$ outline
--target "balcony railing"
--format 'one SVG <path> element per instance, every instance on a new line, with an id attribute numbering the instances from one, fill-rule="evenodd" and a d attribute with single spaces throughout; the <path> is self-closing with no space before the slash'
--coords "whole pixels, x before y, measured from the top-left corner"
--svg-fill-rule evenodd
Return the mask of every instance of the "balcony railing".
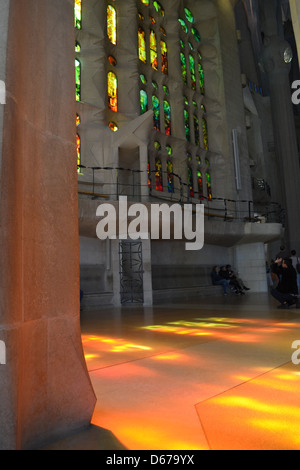
<path id="1" fill-rule="evenodd" d="M 119 196 L 127 196 L 129 201 L 140 202 L 150 202 L 159 201 L 168 203 L 191 204 L 197 204 L 201 203 L 205 205 L 205 215 L 209 218 L 217 218 L 226 221 L 239 221 L 257 223 L 281 223 L 284 227 L 285 221 L 285 212 L 282 208 L 279 203 L 270 201 L 268 204 L 257 204 L 250 200 L 235 200 L 222 197 L 210 197 L 195 190 L 178 175 L 174 173 L 160 172 L 165 183 L 168 178 L 172 178 L 173 182 L 172 189 L 163 189 L 167 185 L 163 185 L 161 190 L 157 190 L 155 180 L 157 175 L 155 171 L 147 172 L 147 185 L 142 185 L 140 176 L 143 171 L 118 167 L 87 167 L 80 164 L 80 168 L 91 171 L 92 179 L 88 181 L 78 180 L 78 192 L 81 196 L 93 199 L 118 200 Z M 99 182 L 98 175 L 101 173 L 103 177 L 104 181 Z"/>

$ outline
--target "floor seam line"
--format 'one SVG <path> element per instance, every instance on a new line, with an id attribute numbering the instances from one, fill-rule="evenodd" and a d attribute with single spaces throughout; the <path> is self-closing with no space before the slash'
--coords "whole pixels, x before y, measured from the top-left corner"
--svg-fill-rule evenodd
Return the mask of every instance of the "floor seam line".
<path id="1" fill-rule="evenodd" d="M 291 361 L 287 361 L 287 362 L 270 369 L 269 370 L 250 379 L 240 383 L 221 392 L 195 404 L 194 405 L 195 407 L 198 406 L 226 393 L 229 391 L 239 387 L 245 384 L 247 384 L 269 373 L 286 365 L 291 364 Z"/>

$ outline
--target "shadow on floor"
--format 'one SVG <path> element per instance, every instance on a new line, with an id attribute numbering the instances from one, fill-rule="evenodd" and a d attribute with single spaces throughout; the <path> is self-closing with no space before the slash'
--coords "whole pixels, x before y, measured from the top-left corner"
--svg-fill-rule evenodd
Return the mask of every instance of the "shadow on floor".
<path id="1" fill-rule="evenodd" d="M 114 435 L 111 431 L 94 425 L 90 425 L 87 429 L 78 432 L 70 436 L 53 443 L 42 448 L 41 450 L 111 450 L 128 450 Z"/>

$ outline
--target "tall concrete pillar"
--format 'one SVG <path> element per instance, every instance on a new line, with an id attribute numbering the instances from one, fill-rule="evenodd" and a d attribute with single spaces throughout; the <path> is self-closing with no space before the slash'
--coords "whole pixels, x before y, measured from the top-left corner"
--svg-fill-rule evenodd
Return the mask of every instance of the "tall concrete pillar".
<path id="1" fill-rule="evenodd" d="M 300 190 L 300 173 L 298 152 L 294 118 L 291 99 L 291 90 L 289 81 L 290 59 L 290 49 L 289 44 L 281 39 L 278 34 L 277 19 L 276 15 L 277 7 L 277 0 L 264 0 L 261 4 L 263 14 L 262 19 L 263 31 L 265 35 L 263 51 L 263 64 L 268 77 L 271 101 L 276 154 L 280 173 L 280 182 L 284 190 L 284 194 L 285 198 L 284 205 L 287 212 L 287 239 L 290 249 L 295 249 L 300 252 L 300 223 L 299 212 Z"/>
<path id="2" fill-rule="evenodd" d="M 35 448 L 89 425 L 95 404 L 95 397 L 87 371 L 81 342 L 79 312 L 79 250 L 75 134 L 74 48 L 73 3 L 68 0 L 10 0 L 9 8 L 7 45 L 5 49 L 6 61 L 6 105 L 4 111 L 0 215 L 0 248 L 1 252 L 0 275 L 0 339 L 6 347 L 6 364 L 0 364 L 0 449 L 26 449 Z"/>
<path id="3" fill-rule="evenodd" d="M 300 59 L 300 7 L 299 0 L 289 0 L 290 4 L 291 13 L 295 38 L 297 46 L 298 54 L 298 55 Z M 299 59 L 299 64 L 300 64 L 300 60 Z"/>

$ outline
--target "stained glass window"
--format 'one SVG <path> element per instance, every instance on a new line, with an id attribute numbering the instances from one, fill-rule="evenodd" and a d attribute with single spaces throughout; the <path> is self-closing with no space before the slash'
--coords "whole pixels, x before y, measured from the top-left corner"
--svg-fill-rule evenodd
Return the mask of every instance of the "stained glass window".
<path id="1" fill-rule="evenodd" d="M 154 144 L 154 148 L 158 151 L 162 150 L 161 149 L 161 144 L 157 141 L 155 141 Z"/>
<path id="2" fill-rule="evenodd" d="M 171 135 L 171 110 L 170 105 L 168 101 L 164 100 L 164 115 L 165 133 L 167 135 Z"/>
<path id="3" fill-rule="evenodd" d="M 202 41 L 201 40 L 200 34 L 199 34 L 198 30 L 194 27 L 192 27 L 192 33 L 197 41 L 198 42 Z"/>
<path id="4" fill-rule="evenodd" d="M 118 129 L 119 129 L 117 124 L 116 123 L 111 121 L 110 123 L 109 121 L 109 125 L 108 123 L 110 129 L 114 132 L 118 131 Z"/>
<path id="5" fill-rule="evenodd" d="M 207 151 L 209 147 L 208 144 L 208 135 L 207 126 L 207 122 L 205 118 L 202 118 L 202 122 L 203 136 L 204 147 Z"/>
<path id="6" fill-rule="evenodd" d="M 77 59 L 75 59 L 75 75 L 76 93 L 76 101 L 81 101 L 81 64 L 79 60 Z"/>
<path id="7" fill-rule="evenodd" d="M 184 117 L 185 133 L 186 139 L 189 143 L 190 139 L 190 131 L 189 118 L 189 114 L 187 110 L 185 108 L 184 111 Z"/>
<path id="8" fill-rule="evenodd" d="M 140 98 L 141 114 L 143 114 L 148 111 L 148 97 L 146 91 L 142 90 L 140 92 Z"/>
<path id="9" fill-rule="evenodd" d="M 108 102 L 109 109 L 110 109 L 116 113 L 118 109 L 117 104 L 117 79 L 116 75 L 112 72 L 108 72 L 108 96 L 109 104 Z"/>
<path id="10" fill-rule="evenodd" d="M 193 54 L 189 54 L 190 72 L 191 82 L 191 86 L 193 90 L 196 90 L 196 86 L 195 71 L 195 61 L 193 56 L 191 55 Z"/>
<path id="11" fill-rule="evenodd" d="M 194 21 L 194 20 L 193 16 L 191 12 L 188 8 L 184 8 L 185 14 L 186 17 L 189 22 L 193 23 Z"/>
<path id="12" fill-rule="evenodd" d="M 157 58 L 157 44 L 156 35 L 154 31 L 152 29 L 150 32 L 150 59 L 152 68 L 156 70 L 158 69 Z"/>
<path id="13" fill-rule="evenodd" d="M 147 79 L 145 75 L 144 74 L 140 74 L 140 78 L 142 83 L 145 84 L 147 83 Z"/>
<path id="14" fill-rule="evenodd" d="M 117 41 L 117 18 L 116 11 L 114 7 L 110 5 L 108 5 L 107 10 L 107 34 L 108 38 L 112 44 L 116 45 Z"/>
<path id="15" fill-rule="evenodd" d="M 160 131 L 160 106 L 159 99 L 155 96 L 153 96 L 152 99 L 153 115 L 154 125 L 154 129 L 157 129 L 155 130 Z"/>
<path id="16" fill-rule="evenodd" d="M 162 16 L 166 15 L 165 14 L 165 12 L 162 6 L 159 2 L 155 0 L 154 2 L 153 0 L 153 5 L 157 12 Z"/>
<path id="17" fill-rule="evenodd" d="M 110 56 L 112 55 L 108 56 L 108 60 L 109 62 L 112 66 L 116 66 L 117 64 L 117 63 L 116 59 L 112 56 Z"/>
<path id="18" fill-rule="evenodd" d="M 188 29 L 184 21 L 185 20 L 179 19 L 178 18 L 179 23 L 180 23 L 182 28 L 185 33 L 188 33 Z"/>
<path id="19" fill-rule="evenodd" d="M 147 165 L 148 181 L 148 185 L 150 191 L 151 189 L 151 171 L 150 164 L 149 160 Z"/>
<path id="20" fill-rule="evenodd" d="M 74 7 L 74 12 L 75 28 L 80 30 L 82 27 L 82 0 L 75 0 Z"/>
<path id="21" fill-rule="evenodd" d="M 194 197 L 194 193 L 193 176 L 193 172 L 191 168 L 192 167 L 188 167 L 188 183 L 189 193 L 190 197 Z"/>
<path id="22" fill-rule="evenodd" d="M 167 51 L 167 47 L 166 42 L 161 40 L 160 45 L 161 43 L 161 48 L 162 66 L 162 72 L 167 75 L 168 73 L 168 64 Z"/>
<path id="23" fill-rule="evenodd" d="M 202 200 L 203 200 L 204 193 L 203 192 L 203 181 L 202 174 L 200 170 L 198 170 L 197 173 L 198 190 L 199 195 L 199 199 Z"/>
<path id="24" fill-rule="evenodd" d="M 169 145 L 166 146 L 166 151 L 169 156 L 173 155 L 172 154 L 172 147 Z"/>
<path id="25" fill-rule="evenodd" d="M 75 44 L 75 51 L 76 53 L 81 51 L 81 47 L 79 43 L 77 41 Z"/>
<path id="26" fill-rule="evenodd" d="M 203 68 L 201 63 L 199 62 L 198 66 L 199 74 L 199 81 L 201 94 L 204 94 L 205 89 L 204 82 L 204 73 Z"/>
<path id="27" fill-rule="evenodd" d="M 77 173 L 81 173 L 81 167 L 80 169 L 81 161 L 81 140 L 79 135 L 77 132 L 76 139 L 77 159 Z"/>
<path id="28" fill-rule="evenodd" d="M 212 200 L 212 196 L 211 181 L 211 176 L 209 171 L 206 171 L 206 175 L 207 191 L 207 198 L 208 200 Z"/>
<path id="29" fill-rule="evenodd" d="M 146 47 L 145 34 L 144 30 L 140 27 L 138 29 L 138 43 L 139 55 L 139 59 L 145 63 L 146 63 Z"/>
<path id="30" fill-rule="evenodd" d="M 161 161 L 158 157 L 155 161 L 155 180 L 156 190 L 159 191 L 163 191 L 162 166 Z"/>
<path id="31" fill-rule="evenodd" d="M 173 164 L 171 160 L 169 159 L 167 162 L 167 174 L 168 188 L 168 192 L 170 193 L 174 193 L 174 181 L 173 168 Z"/>
<path id="32" fill-rule="evenodd" d="M 200 144 L 200 138 L 199 125 L 199 121 L 196 115 L 193 116 L 194 124 L 194 129 L 195 141 L 195 145 L 199 146 Z"/>
<path id="33" fill-rule="evenodd" d="M 78 127 L 80 125 L 81 121 L 80 117 L 76 112 L 76 127 Z"/>
<path id="34" fill-rule="evenodd" d="M 182 78 L 184 83 L 186 84 L 187 82 L 187 73 L 186 60 L 185 55 L 182 51 L 180 54 L 181 66 Z"/>
<path id="35" fill-rule="evenodd" d="M 148 6 L 149 4 L 149 0 L 141 0 L 142 3 Z"/>

